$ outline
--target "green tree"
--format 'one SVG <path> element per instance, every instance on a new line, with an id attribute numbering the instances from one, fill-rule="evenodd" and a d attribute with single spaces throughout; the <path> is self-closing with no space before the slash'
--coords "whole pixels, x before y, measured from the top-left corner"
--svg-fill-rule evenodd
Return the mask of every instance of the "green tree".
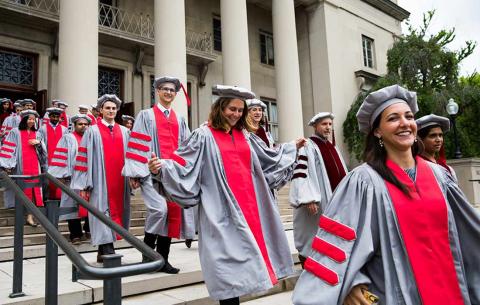
<path id="1" fill-rule="evenodd" d="M 455 29 L 445 30 L 429 35 L 428 30 L 436 11 L 430 11 L 424 14 L 422 25 L 417 29 L 409 24 L 406 35 L 399 37 L 387 54 L 387 74 L 378 80 L 369 92 L 363 92 L 358 95 L 349 112 L 343 126 L 345 141 L 351 154 L 360 160 L 363 152 L 364 136 L 359 132 L 355 115 L 365 96 L 370 92 L 389 85 L 398 84 L 417 92 L 419 107 L 418 117 L 431 113 L 446 115 L 445 106 L 449 98 L 458 98 L 457 102 L 463 101 L 462 96 L 465 96 L 464 87 L 459 80 L 459 65 L 461 61 L 473 53 L 477 43 L 469 40 L 460 50 L 452 51 L 447 47 L 455 38 Z M 465 135 L 460 134 L 461 141 L 469 141 L 464 139 Z M 459 118 L 459 125 L 463 124 L 464 118 Z M 449 145 L 447 153 L 452 151 Z M 471 94 L 472 99 L 475 94 Z"/>

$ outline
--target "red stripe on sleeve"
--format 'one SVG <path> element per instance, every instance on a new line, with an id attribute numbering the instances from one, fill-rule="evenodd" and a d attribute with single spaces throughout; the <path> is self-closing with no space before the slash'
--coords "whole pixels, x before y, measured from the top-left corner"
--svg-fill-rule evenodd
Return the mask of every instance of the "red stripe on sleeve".
<path id="1" fill-rule="evenodd" d="M 84 166 L 80 166 L 76 165 L 75 167 L 74 165 L 74 170 L 80 171 L 87 172 L 88 168 Z"/>
<path id="2" fill-rule="evenodd" d="M 52 161 L 52 162 L 49 163 L 50 167 L 51 166 L 66 167 L 67 165 L 68 164 L 64 163 Z"/>
<path id="3" fill-rule="evenodd" d="M 339 237 L 344 239 L 348 241 L 352 241 L 356 239 L 356 234 L 355 230 L 350 227 L 347 226 L 324 215 L 321 215 L 319 223 L 319 227 L 328 232 Z"/>
<path id="4" fill-rule="evenodd" d="M 141 144 L 133 142 L 129 142 L 128 145 L 129 148 L 131 148 L 146 152 L 150 151 L 150 148 L 148 146 Z"/>
<path id="5" fill-rule="evenodd" d="M 10 159 L 8 158 L 12 158 L 12 156 L 7 154 L 1 153 L 0 152 L 0 157 L 6 158 Z"/>
<path id="6" fill-rule="evenodd" d="M 77 155 L 76 158 L 77 161 L 84 162 L 86 163 L 88 160 L 88 158 L 80 155 Z"/>
<path id="7" fill-rule="evenodd" d="M 128 158 L 145 164 L 148 163 L 148 159 L 140 155 L 134 153 L 128 152 L 126 152 L 126 158 Z"/>
<path id="8" fill-rule="evenodd" d="M 10 148 L 6 147 L 1 147 L 0 151 L 1 149 L 1 151 L 12 152 L 10 153 L 14 152 L 14 150 Z"/>
<path id="9" fill-rule="evenodd" d="M 147 142 L 151 141 L 151 137 L 149 135 L 136 132 L 131 132 L 130 136 L 133 138 L 139 139 L 145 141 L 149 141 Z"/>
<path id="10" fill-rule="evenodd" d="M 68 157 L 63 155 L 53 154 L 52 158 L 54 158 L 62 160 L 67 160 L 68 158 Z"/>
<path id="11" fill-rule="evenodd" d="M 4 141 L 3 144 L 8 146 L 15 147 L 16 147 L 16 144 L 12 142 L 6 141 Z"/>
<path id="12" fill-rule="evenodd" d="M 6 128 L 5 126 L 6 130 L 11 130 L 14 128 L 10 126 L 6 126 Z"/>
<path id="13" fill-rule="evenodd" d="M 312 248 L 316 251 L 323 255 L 327 256 L 337 262 L 340 263 L 344 262 L 346 259 L 346 254 L 343 250 L 336 246 L 318 237 L 315 237 L 312 244 Z"/>
<path id="14" fill-rule="evenodd" d="M 184 167 L 186 166 L 186 161 L 181 157 L 174 153 L 169 157 L 173 160 L 179 164 Z"/>
<path id="15" fill-rule="evenodd" d="M 87 148 L 85 147 L 80 146 L 78 149 L 78 151 L 83 153 L 87 153 Z"/>
<path id="16" fill-rule="evenodd" d="M 56 146 L 55 151 L 64 153 L 68 153 L 68 149 L 66 148 L 61 147 L 57 147 Z"/>
<path id="17" fill-rule="evenodd" d="M 305 270 L 313 274 L 330 285 L 335 286 L 333 285 L 337 285 L 339 282 L 339 277 L 337 273 L 309 257 L 305 260 L 304 266 Z"/>

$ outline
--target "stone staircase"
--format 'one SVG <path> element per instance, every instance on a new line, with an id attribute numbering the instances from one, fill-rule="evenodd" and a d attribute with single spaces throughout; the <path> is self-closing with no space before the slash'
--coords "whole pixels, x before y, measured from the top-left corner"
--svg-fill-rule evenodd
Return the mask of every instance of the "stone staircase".
<path id="1" fill-rule="evenodd" d="M 169 275 L 162 273 L 154 273 L 124 278 L 122 282 L 123 304 L 189 304 L 193 305 L 208 304 L 218 304 L 209 298 L 207 290 L 203 280 L 198 257 L 198 244 L 194 242 L 191 249 L 186 248 L 182 240 L 175 240 L 171 252 L 171 262 L 182 270 L 178 275 Z M 25 233 L 24 242 L 24 291 L 28 296 L 14 299 L 8 298 L 12 283 L 12 271 L 14 220 L 14 211 L 0 208 L 0 304 L 20 304 L 25 305 L 44 304 L 44 275 L 45 235 L 42 227 L 33 228 L 29 226 L 24 226 Z M 65 255 L 59 254 L 59 304 L 103 304 L 103 281 L 83 280 L 76 282 L 71 282 L 71 263 Z M 282 281 L 269 291 L 259 295 L 246 296 L 241 301 L 251 305 L 258 304 L 290 304 L 290 293 L 299 275 L 298 270 L 295 275 Z M 294 260 L 298 262 L 293 244 L 292 223 L 292 210 L 288 203 L 288 187 L 284 187 L 278 194 L 279 209 L 289 242 Z M 132 218 L 130 231 L 139 238 L 143 240 L 143 227 L 145 219 L 145 207 L 139 193 L 132 197 Z M 124 241 L 120 241 L 115 244 L 118 253 L 123 254 L 122 264 L 141 262 L 141 254 Z M 94 262 L 96 258 L 96 248 L 86 242 L 74 247 L 90 262 Z M 68 238 L 68 228 L 66 222 L 60 222 L 59 229 L 64 236 Z M 269 303 L 271 299 L 278 300 L 273 303 Z M 0 198 L 0 207 L 3 203 Z M 284 303 L 280 302 L 282 298 Z"/>

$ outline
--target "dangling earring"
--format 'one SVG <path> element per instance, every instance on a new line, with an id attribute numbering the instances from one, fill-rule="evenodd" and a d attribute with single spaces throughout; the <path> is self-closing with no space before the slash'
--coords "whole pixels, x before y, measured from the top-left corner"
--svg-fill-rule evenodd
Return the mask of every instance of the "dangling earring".
<path id="1" fill-rule="evenodd" d="M 417 143 L 418 141 L 418 140 L 415 136 L 414 142 Z"/>
<path id="2" fill-rule="evenodd" d="M 379 146 L 383 148 L 384 147 L 384 143 L 382 139 L 383 138 L 379 138 Z"/>

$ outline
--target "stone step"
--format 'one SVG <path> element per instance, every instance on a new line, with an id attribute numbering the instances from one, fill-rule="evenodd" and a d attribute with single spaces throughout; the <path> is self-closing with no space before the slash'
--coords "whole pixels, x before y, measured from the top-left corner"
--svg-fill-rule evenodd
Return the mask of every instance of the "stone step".
<path id="1" fill-rule="evenodd" d="M 40 225 L 36 227 L 32 227 L 28 225 L 24 225 L 24 232 L 25 236 L 33 234 L 40 234 L 45 233 L 44 228 Z M 13 236 L 14 234 L 14 226 L 8 226 L 4 227 L 0 227 L 0 237 Z M 133 227 L 144 226 L 145 222 L 145 218 L 135 218 L 130 220 L 130 226 Z M 58 230 L 61 232 L 68 232 L 68 226 L 67 222 L 61 221 L 58 226 Z"/>
<path id="2" fill-rule="evenodd" d="M 14 224 L 14 216 L 12 215 L 13 216 L 1 217 L 0 218 L 0 227 L 11 226 L 15 225 Z M 140 210 L 136 211 L 131 211 L 131 217 L 132 219 L 137 218 L 145 218 L 146 216 L 146 210 Z"/>
<path id="3" fill-rule="evenodd" d="M 24 246 L 37 245 L 41 244 L 45 244 L 46 240 L 45 234 L 31 234 L 29 235 L 25 235 L 24 238 Z M 7 236 L 3 237 L 0 237 L 0 248 L 6 248 L 13 247 L 13 243 L 14 237 L 12 236 Z M 139 226 L 141 227 L 130 227 L 130 232 L 135 235 L 143 235 L 144 231 L 144 226 Z M 61 232 L 63 236 L 67 239 L 68 239 L 69 233 L 67 232 Z"/>
<path id="4" fill-rule="evenodd" d="M 192 305 L 209 304 L 217 304 L 208 298 L 203 283 L 198 254 L 198 243 L 194 242 L 190 249 L 179 243 L 172 245 L 170 256 L 170 262 L 181 269 L 180 274 L 172 275 L 157 273 L 143 274 L 122 279 L 122 294 L 125 300 L 124 304 L 150 304 L 146 302 L 131 301 L 130 297 L 142 295 L 148 298 L 148 294 L 162 292 L 164 299 L 154 296 L 155 304 L 188 304 Z M 24 268 L 23 289 L 26 294 L 25 297 L 10 299 L 8 296 L 11 290 L 13 267 L 11 262 L 0 263 L 0 304 L 9 305 L 31 305 L 44 304 L 44 286 L 45 262 L 43 257 L 38 259 L 28 259 L 24 261 Z M 63 305 L 78 304 L 87 304 L 103 302 L 103 282 L 96 280 L 80 280 L 76 282 L 71 282 L 71 264 L 67 257 L 59 255 L 59 262 L 58 303 Z M 137 263 L 141 261 L 141 254 L 133 249 L 123 249 L 116 252 L 123 255 L 122 262 L 126 264 Z M 291 290 L 296 279 L 294 277 L 283 281 L 271 290 L 270 294 Z M 299 262 L 293 243 L 293 235 L 291 231 L 286 232 L 294 262 Z M 96 253 L 81 254 L 89 263 L 96 260 Z M 253 296 L 247 296 L 247 298 L 257 298 L 265 294 Z"/>
<path id="5" fill-rule="evenodd" d="M 160 304 L 165 305 L 217 305 L 218 301 L 211 299 L 204 283 L 201 283 L 172 289 L 164 290 L 122 298 L 122 305 L 135 305 L 139 304 L 146 305 L 156 305 Z M 296 266 L 297 269 L 295 274 L 287 278 L 280 280 L 279 283 L 269 290 L 261 293 L 242 296 L 241 300 L 241 304 L 255 304 L 276 305 L 291 304 L 291 293 L 300 274 L 299 266 Z M 280 301 L 280 303 L 274 302 L 267 303 L 270 301 Z M 95 303 L 96 304 L 103 304 L 103 302 Z"/>

